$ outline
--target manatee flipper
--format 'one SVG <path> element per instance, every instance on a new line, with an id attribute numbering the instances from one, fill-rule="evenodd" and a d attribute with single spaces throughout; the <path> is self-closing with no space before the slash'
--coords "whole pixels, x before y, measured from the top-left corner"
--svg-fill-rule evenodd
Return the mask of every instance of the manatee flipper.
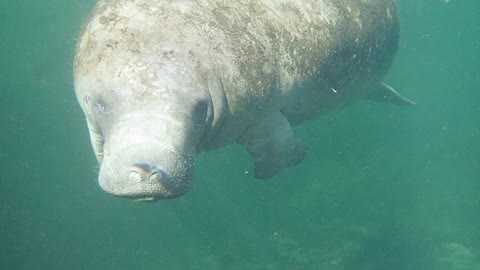
<path id="1" fill-rule="evenodd" d="M 279 112 L 275 112 L 262 120 L 249 130 L 243 140 L 242 144 L 250 154 L 254 162 L 254 174 L 256 178 L 266 179 L 275 175 L 285 168 L 296 165 L 304 159 L 306 152 L 306 147 L 300 139 L 295 136 L 288 120 Z"/>
<path id="2" fill-rule="evenodd" d="M 87 116 L 87 124 L 90 136 L 91 144 L 98 162 L 101 164 L 103 159 L 104 153 L 103 147 L 104 141 L 103 137 L 100 131 L 97 127 L 95 123 L 93 123 Z"/>
<path id="3" fill-rule="evenodd" d="M 416 105 L 416 103 L 402 96 L 394 89 L 389 85 L 383 82 L 381 82 L 378 86 L 367 98 L 375 101 L 392 103 L 400 105 L 404 105 L 411 106 Z"/>

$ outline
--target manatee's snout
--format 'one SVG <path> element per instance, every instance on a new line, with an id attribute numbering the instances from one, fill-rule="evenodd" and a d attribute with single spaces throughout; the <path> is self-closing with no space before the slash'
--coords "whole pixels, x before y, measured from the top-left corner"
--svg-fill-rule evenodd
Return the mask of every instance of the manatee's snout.
<path id="1" fill-rule="evenodd" d="M 194 179 L 193 174 L 193 159 L 190 157 L 185 157 L 176 152 L 171 149 L 159 146 L 145 145 L 131 145 L 119 151 L 113 152 L 105 155 L 101 165 L 99 176 L 99 183 L 103 190 L 116 196 L 146 201 L 174 198 L 184 194 L 191 188 Z"/>

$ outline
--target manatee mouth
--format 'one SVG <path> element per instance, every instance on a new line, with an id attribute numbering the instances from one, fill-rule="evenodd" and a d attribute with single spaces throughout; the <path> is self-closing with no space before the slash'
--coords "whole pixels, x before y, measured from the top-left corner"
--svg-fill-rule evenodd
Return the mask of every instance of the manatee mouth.
<path id="1" fill-rule="evenodd" d="M 133 201 L 138 202 L 144 202 L 148 203 L 155 202 L 159 199 L 158 198 L 152 197 L 147 197 L 143 198 L 133 199 Z"/>
<path id="2" fill-rule="evenodd" d="M 184 194 L 189 191 L 193 183 L 193 158 L 183 156 L 176 152 L 163 148 L 147 145 L 132 145 L 112 155 L 106 155 L 101 165 L 99 176 L 99 184 L 103 190 L 117 197 L 127 198 L 143 202 L 154 202 L 158 200 L 175 198 Z"/>

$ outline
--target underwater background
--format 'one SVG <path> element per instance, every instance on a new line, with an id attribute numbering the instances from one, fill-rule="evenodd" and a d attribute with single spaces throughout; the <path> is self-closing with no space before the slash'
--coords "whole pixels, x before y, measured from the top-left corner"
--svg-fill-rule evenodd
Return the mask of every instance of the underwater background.
<path id="1" fill-rule="evenodd" d="M 305 161 L 269 180 L 253 179 L 251 159 L 242 148 L 235 146 L 197 155 L 197 183 L 186 196 L 153 204 L 138 203 L 112 197 L 101 190 L 96 181 L 98 166 L 91 149 L 85 120 L 75 98 L 72 79 L 72 61 L 77 37 L 82 23 L 94 4 L 94 0 L 26 0 L 10 1 L 2 0 L 0 7 L 0 269 L 108 269 L 263 270 L 317 269 L 322 270 L 480 270 L 480 50 L 480 0 L 398 0 L 401 25 L 401 39 L 395 62 L 385 80 L 405 96 L 418 102 L 416 107 L 406 107 L 362 101 L 353 106 L 328 114 L 296 129 L 297 133 L 310 148 Z"/>

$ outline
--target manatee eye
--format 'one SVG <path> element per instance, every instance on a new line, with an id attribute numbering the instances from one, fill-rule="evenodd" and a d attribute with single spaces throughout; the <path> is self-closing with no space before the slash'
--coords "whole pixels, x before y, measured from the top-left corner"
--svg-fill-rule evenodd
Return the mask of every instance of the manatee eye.
<path id="1" fill-rule="evenodd" d="M 91 99 L 89 95 L 85 95 L 87 96 L 84 96 L 83 101 L 86 106 L 88 106 L 90 103 L 90 99 Z"/>

